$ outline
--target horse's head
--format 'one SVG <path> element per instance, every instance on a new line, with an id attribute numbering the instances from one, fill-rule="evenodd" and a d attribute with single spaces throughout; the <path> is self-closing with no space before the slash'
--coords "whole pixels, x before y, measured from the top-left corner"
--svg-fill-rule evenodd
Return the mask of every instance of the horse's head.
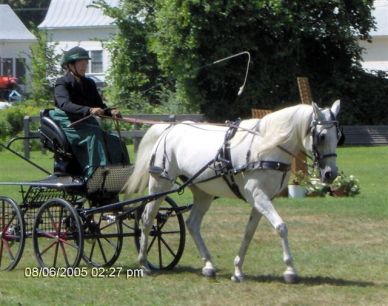
<path id="1" fill-rule="evenodd" d="M 312 152 L 314 160 L 314 164 L 319 167 L 321 181 L 326 182 L 331 182 L 337 175 L 336 156 L 337 158 L 336 150 L 338 141 L 341 137 L 341 133 L 338 124 L 337 118 L 340 108 L 340 101 L 338 100 L 333 103 L 331 108 L 320 109 L 314 102 L 313 105 L 313 115 L 311 123 L 309 136 L 307 141 L 308 149 Z"/>

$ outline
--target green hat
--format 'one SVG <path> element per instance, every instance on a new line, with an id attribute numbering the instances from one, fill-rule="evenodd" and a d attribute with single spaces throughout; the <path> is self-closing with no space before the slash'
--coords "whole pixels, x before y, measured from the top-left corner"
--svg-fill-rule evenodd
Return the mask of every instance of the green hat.
<path id="1" fill-rule="evenodd" d="M 63 67 L 68 64 L 76 61 L 85 59 L 89 60 L 91 59 L 89 56 L 88 52 L 84 49 L 80 47 L 76 46 L 78 47 L 74 47 L 64 53 L 63 57 L 61 61 L 61 66 Z"/>

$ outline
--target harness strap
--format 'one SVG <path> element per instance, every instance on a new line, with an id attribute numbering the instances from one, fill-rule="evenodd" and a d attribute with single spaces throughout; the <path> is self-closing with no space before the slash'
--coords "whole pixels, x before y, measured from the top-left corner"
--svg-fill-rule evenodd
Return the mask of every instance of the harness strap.
<path id="1" fill-rule="evenodd" d="M 250 162 L 245 165 L 238 168 L 234 169 L 234 174 L 235 174 L 248 170 L 254 170 L 258 169 L 267 170 L 277 170 L 283 172 L 287 172 L 291 169 L 291 165 L 280 162 L 274 161 L 257 161 L 253 162 Z"/>
<path id="2" fill-rule="evenodd" d="M 225 135 L 224 143 L 219 152 L 217 159 L 217 161 L 221 161 L 225 165 L 222 169 L 221 175 L 224 180 L 233 193 L 239 198 L 246 201 L 240 191 L 238 186 L 235 181 L 234 174 L 234 168 L 232 163 L 230 145 L 230 141 L 235 135 L 238 129 L 241 120 L 239 119 L 235 122 L 231 122 L 230 126 Z"/>
<path id="3" fill-rule="evenodd" d="M 291 165 L 279 162 L 273 161 L 257 161 L 255 162 L 250 162 L 243 166 L 233 169 L 228 173 L 228 177 L 232 177 L 237 174 L 249 170 L 274 170 L 283 172 L 282 180 L 280 186 L 282 186 L 287 173 L 291 169 Z M 233 184 L 229 184 L 227 180 L 227 176 L 225 176 L 226 172 L 220 172 L 206 179 L 194 183 L 197 184 L 204 183 L 220 177 L 222 176 L 227 183 L 229 188 L 238 196 L 239 192 L 241 194 L 236 183 L 237 189 L 236 193 L 233 189 Z"/>

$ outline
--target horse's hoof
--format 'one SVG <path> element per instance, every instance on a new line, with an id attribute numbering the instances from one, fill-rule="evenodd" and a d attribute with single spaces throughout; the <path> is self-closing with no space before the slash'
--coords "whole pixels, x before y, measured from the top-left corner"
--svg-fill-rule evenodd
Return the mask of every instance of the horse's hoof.
<path id="1" fill-rule="evenodd" d="M 283 274 L 284 281 L 289 284 L 294 284 L 299 282 L 299 278 L 298 276 L 295 272 L 291 272 L 287 271 Z"/>
<path id="2" fill-rule="evenodd" d="M 216 275 L 216 271 L 214 269 L 204 268 L 202 270 L 202 275 L 206 277 L 215 277 Z"/>
<path id="3" fill-rule="evenodd" d="M 238 283 L 244 281 L 244 275 L 233 275 L 231 278 L 232 281 Z"/>
<path id="4" fill-rule="evenodd" d="M 149 276 L 152 275 L 152 271 L 149 267 L 145 266 L 142 266 L 141 268 L 143 272 L 144 277 L 145 276 Z"/>

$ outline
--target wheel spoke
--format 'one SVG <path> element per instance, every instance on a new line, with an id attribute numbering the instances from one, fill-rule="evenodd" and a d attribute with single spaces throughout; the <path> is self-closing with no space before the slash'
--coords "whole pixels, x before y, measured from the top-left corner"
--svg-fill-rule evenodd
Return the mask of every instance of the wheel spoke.
<path id="1" fill-rule="evenodd" d="M 158 212 L 154 220 L 154 224 L 148 236 L 149 242 L 147 246 L 148 263 L 152 269 L 158 269 L 165 270 L 173 268 L 179 261 L 183 253 L 185 242 L 185 226 L 183 217 L 181 213 L 177 213 L 178 207 L 174 201 L 171 198 L 167 197 L 162 203 Z M 135 222 L 135 233 L 141 232 L 139 223 L 140 221 L 141 210 L 138 210 Z M 140 250 L 140 246 L 141 234 L 136 234 L 135 239 L 138 250 Z"/>
<path id="2" fill-rule="evenodd" d="M 62 252 L 63 255 L 66 263 L 66 266 L 70 266 L 67 254 L 63 244 L 63 242 L 60 242 L 59 244 L 61 248 Z"/>
<path id="3" fill-rule="evenodd" d="M 0 211 L 1 216 L 0 219 L 0 267 L 1 270 L 12 270 L 17 264 L 21 258 L 24 247 L 25 236 L 24 235 L 24 226 L 22 217 L 18 205 L 12 199 L 4 197 L 0 197 L 1 210 Z"/>
<path id="4" fill-rule="evenodd" d="M 34 224 L 33 235 L 34 250 L 37 255 L 38 264 L 42 267 L 59 267 L 63 266 L 68 267 L 77 267 L 82 254 L 83 237 L 79 220 L 75 208 L 69 203 L 62 199 L 52 199 L 43 204 L 38 211 Z"/>
<path id="5" fill-rule="evenodd" d="M 57 260 L 58 256 L 59 242 L 60 241 L 56 240 L 55 243 L 54 259 L 53 263 L 53 267 L 56 267 Z"/>
<path id="6" fill-rule="evenodd" d="M 96 239 L 91 239 L 93 240 L 91 249 L 90 254 L 88 257 L 90 258 L 88 259 L 92 259 L 96 243 Z"/>
<path id="7" fill-rule="evenodd" d="M 162 243 L 163 243 L 170 253 L 171 255 L 175 257 L 176 255 L 173 250 L 172 250 L 168 244 L 162 236 L 160 236 L 160 239 Z"/>
<path id="8" fill-rule="evenodd" d="M 99 238 L 97 238 L 98 243 L 101 253 L 101 254 L 103 258 L 104 263 L 107 263 L 107 258 L 101 242 Z"/>
<path id="9" fill-rule="evenodd" d="M 42 255 L 48 251 L 53 245 L 57 243 L 57 241 L 52 242 L 47 248 L 45 248 L 41 253 L 40 251 L 40 255 Z"/>
<path id="10" fill-rule="evenodd" d="M 147 252 L 148 253 L 149 253 L 156 239 L 157 235 L 154 235 L 151 242 L 150 241 L 149 246 Z"/>
<path id="11" fill-rule="evenodd" d="M 158 235 L 158 245 L 159 261 L 159 267 L 162 268 L 163 266 L 162 252 L 161 249 L 161 242 L 160 235 Z"/>
<path id="12" fill-rule="evenodd" d="M 117 259 L 121 250 L 123 241 L 121 220 L 118 219 L 110 220 L 110 216 L 103 213 L 96 215 L 95 214 L 93 219 L 87 221 L 91 222 L 85 227 L 89 229 L 88 235 L 89 241 L 92 241 L 91 245 L 87 244 L 86 246 L 90 245 L 87 251 L 85 249 L 83 256 L 86 262 L 90 265 L 100 267 L 102 266 L 107 267 L 111 266 Z"/>
<path id="13" fill-rule="evenodd" d="M 0 267 L 2 266 L 2 262 L 3 252 L 3 243 L 4 245 L 3 239 L 1 239 L 0 248 Z"/>
<path id="14" fill-rule="evenodd" d="M 16 259 L 15 258 L 13 254 L 10 246 L 7 240 L 4 240 L 5 243 L 4 243 L 6 247 L 5 249 L 8 251 L 9 258 L 12 260 Z"/>

